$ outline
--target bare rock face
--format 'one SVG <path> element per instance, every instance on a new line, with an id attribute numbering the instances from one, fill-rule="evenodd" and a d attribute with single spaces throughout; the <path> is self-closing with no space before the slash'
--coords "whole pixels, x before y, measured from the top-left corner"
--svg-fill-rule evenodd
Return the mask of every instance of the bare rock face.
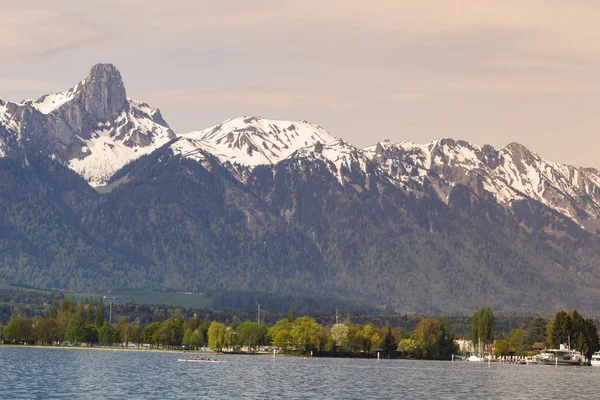
<path id="1" fill-rule="evenodd" d="M 92 115 L 99 121 L 107 121 L 118 117 L 126 106 L 126 91 L 119 71 L 111 64 L 97 64 L 91 70 L 85 82 L 79 95 L 81 99 L 86 112 Z"/>
<path id="2" fill-rule="evenodd" d="M 159 110 L 155 109 L 144 103 L 128 99 L 121 75 L 113 64 L 98 64 L 93 66 L 87 77 L 69 90 L 59 93 L 47 94 L 36 100 L 27 100 L 20 103 L 0 103 L 0 156 L 14 150 L 33 150 L 53 156 L 82 175 L 94 186 L 103 185 L 111 174 L 128 162 L 150 152 L 177 136 L 164 120 Z"/>
<path id="3" fill-rule="evenodd" d="M 97 64 L 91 70 L 87 78 L 72 89 L 73 99 L 57 108 L 50 113 L 54 117 L 49 119 L 50 129 L 62 141 L 69 145 L 76 135 L 85 139 L 90 139 L 93 132 L 102 124 L 116 120 L 123 111 L 128 107 L 125 88 L 119 71 L 111 64 Z"/>

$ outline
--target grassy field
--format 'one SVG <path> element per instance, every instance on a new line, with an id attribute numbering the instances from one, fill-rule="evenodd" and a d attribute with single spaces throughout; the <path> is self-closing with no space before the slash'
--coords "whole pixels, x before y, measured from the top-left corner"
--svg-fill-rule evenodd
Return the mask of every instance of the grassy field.
<path id="1" fill-rule="evenodd" d="M 189 294 L 169 292 L 161 292 L 142 290 L 122 289 L 118 289 L 106 294 L 106 295 L 118 301 L 132 301 L 137 303 L 156 304 L 170 304 L 188 307 L 210 307 L 212 303 L 212 299 L 201 294 Z"/>
<path id="2" fill-rule="evenodd" d="M 15 289 L 15 290 L 34 291 L 48 293 L 61 293 L 68 298 L 74 297 L 78 301 L 83 297 L 87 299 L 91 296 L 95 298 L 106 296 L 115 302 L 122 302 L 131 301 L 136 303 L 157 304 L 169 304 L 186 307 L 210 307 L 212 304 L 212 298 L 199 294 L 189 294 L 170 292 L 161 292 L 145 290 L 121 289 L 117 289 L 107 293 L 79 293 L 64 291 L 57 289 L 37 289 L 12 285 L 5 281 L 0 281 L 0 290 Z"/>
<path id="3" fill-rule="evenodd" d="M 0 280 L 0 290 L 17 289 L 15 290 L 33 291 L 46 293 L 50 293 L 57 292 L 59 291 L 48 289 L 38 289 L 26 287 L 16 286 L 11 284 L 4 280 Z"/>

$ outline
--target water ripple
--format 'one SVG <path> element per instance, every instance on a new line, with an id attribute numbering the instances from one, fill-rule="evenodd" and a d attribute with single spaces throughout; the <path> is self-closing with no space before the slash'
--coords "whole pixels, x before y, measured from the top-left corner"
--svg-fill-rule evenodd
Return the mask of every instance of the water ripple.
<path id="1" fill-rule="evenodd" d="M 291 357 L 249 356 L 220 356 L 228 363 L 184 363 L 176 361 L 182 354 L 138 351 L 98 351 L 75 349 L 53 349 L 0 347 L 0 397 L 8 399 L 170 399 L 193 398 L 229 399 L 233 398 L 256 399 L 274 398 L 297 399 L 419 399 L 426 398 L 449 399 L 492 398 L 528 399 L 538 397 L 549 399 L 564 399 L 566 393 L 576 391 L 578 398 L 595 398 L 597 394 L 593 384 L 600 376 L 600 368 L 510 365 L 458 362 L 437 362 L 400 360 L 308 359 Z"/>

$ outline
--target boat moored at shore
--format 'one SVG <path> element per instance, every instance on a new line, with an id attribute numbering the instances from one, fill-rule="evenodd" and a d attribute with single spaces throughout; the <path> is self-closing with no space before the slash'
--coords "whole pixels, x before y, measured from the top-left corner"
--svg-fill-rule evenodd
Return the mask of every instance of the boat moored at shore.
<path id="1" fill-rule="evenodd" d="M 590 365 L 596 367 L 600 367 L 600 351 L 594 352 L 591 358 Z"/>
<path id="2" fill-rule="evenodd" d="M 547 349 L 542 351 L 539 356 L 539 364 L 548 365 L 580 365 L 584 360 L 583 355 L 578 351 L 570 349 L 561 345 L 560 349 Z"/>

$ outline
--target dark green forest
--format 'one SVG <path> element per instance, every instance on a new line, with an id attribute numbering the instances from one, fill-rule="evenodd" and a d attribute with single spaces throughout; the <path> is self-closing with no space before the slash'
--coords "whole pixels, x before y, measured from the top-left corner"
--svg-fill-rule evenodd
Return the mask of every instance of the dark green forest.
<path id="1" fill-rule="evenodd" d="M 165 147 L 124 167 L 101 192 L 93 189 L 78 175 L 45 156 L 30 154 L 0 160 L 0 277 L 11 283 L 103 294 L 117 288 L 206 293 L 219 308 L 252 308 L 258 300 L 281 313 L 292 306 L 304 312 L 330 312 L 334 308 L 346 312 L 381 312 L 467 315 L 485 304 L 511 315 L 529 315 L 569 307 L 596 314 L 600 282 L 598 237 L 579 228 L 574 222 L 533 201 L 523 201 L 508 209 L 460 184 L 453 189 L 446 204 L 427 194 L 418 196 L 393 185 L 384 177 L 348 175 L 348 184 L 342 186 L 323 161 L 291 158 L 274 166 L 258 167 L 242 182 L 208 153 L 203 163 L 181 158 Z M 544 228 L 549 226 L 563 235 L 549 235 Z"/>

